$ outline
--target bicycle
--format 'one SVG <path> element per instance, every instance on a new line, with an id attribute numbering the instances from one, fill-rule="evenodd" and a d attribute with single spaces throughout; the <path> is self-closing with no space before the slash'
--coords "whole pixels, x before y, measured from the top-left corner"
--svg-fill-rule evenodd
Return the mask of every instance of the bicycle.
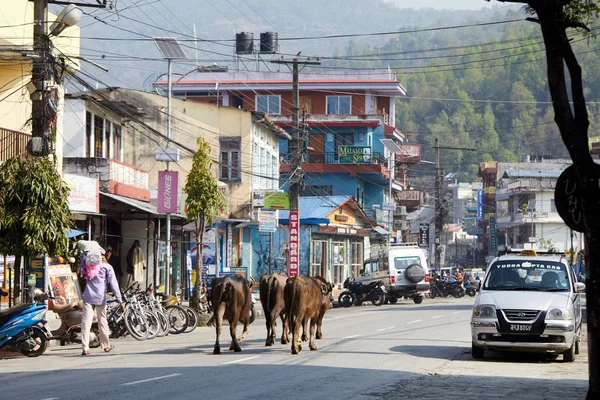
<path id="1" fill-rule="evenodd" d="M 179 310 L 176 312 L 180 313 L 182 308 L 186 314 L 187 321 L 185 327 L 182 332 L 187 333 L 191 332 L 197 328 L 199 319 L 197 312 L 192 308 L 181 303 L 179 293 L 180 295 L 180 291 L 177 291 L 175 296 L 170 296 L 165 300 L 167 304 L 165 308 L 168 310 Z M 206 298 L 205 294 L 201 294 L 201 307 L 204 309 L 202 298 Z M 206 304 L 207 302 L 203 303 Z"/>
<path id="2" fill-rule="evenodd" d="M 134 308 L 130 300 L 128 299 L 132 296 L 125 291 L 124 293 L 125 307 L 124 312 L 119 305 L 116 299 L 107 301 L 107 319 L 112 338 L 117 338 L 129 334 L 135 339 L 141 341 L 145 340 L 148 336 L 148 330 L 147 321 L 144 315 Z"/>

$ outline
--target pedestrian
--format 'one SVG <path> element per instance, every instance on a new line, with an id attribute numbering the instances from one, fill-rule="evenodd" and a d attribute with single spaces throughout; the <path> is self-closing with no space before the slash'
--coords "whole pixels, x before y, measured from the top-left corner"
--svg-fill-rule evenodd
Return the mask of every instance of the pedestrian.
<path id="1" fill-rule="evenodd" d="M 106 316 L 107 290 L 109 285 L 121 308 L 124 311 L 121 295 L 115 273 L 111 265 L 103 260 L 104 249 L 95 241 L 79 241 L 78 244 L 82 254 L 81 259 L 81 275 L 86 281 L 86 285 L 83 296 L 82 334 L 82 355 L 89 355 L 89 344 L 90 332 L 93 320 L 94 310 L 97 318 L 101 346 L 106 353 L 110 352 L 114 347 L 110 344 L 108 323 Z"/>
<path id="2" fill-rule="evenodd" d="M 139 240 L 135 240 L 132 246 L 128 252 L 126 260 L 127 262 L 127 275 L 128 273 L 127 286 L 128 286 L 135 282 L 139 282 L 143 287 L 145 265 L 142 251 Z"/>
<path id="3" fill-rule="evenodd" d="M 117 282 L 121 282 L 122 277 L 123 275 L 122 271 L 119 257 L 116 256 L 113 252 L 112 247 L 108 245 L 104 248 L 106 261 L 112 266 L 116 276 L 117 280 Z"/>

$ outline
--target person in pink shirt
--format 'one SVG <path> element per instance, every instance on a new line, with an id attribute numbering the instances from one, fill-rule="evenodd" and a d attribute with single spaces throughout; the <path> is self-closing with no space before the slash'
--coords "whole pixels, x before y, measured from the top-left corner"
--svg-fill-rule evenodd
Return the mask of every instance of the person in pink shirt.
<path id="1" fill-rule="evenodd" d="M 96 241 L 79 241 L 78 245 L 82 253 L 81 258 L 81 275 L 86 281 L 86 285 L 83 296 L 84 305 L 82 319 L 82 355 L 89 355 L 89 340 L 94 311 L 96 312 L 100 336 L 101 345 L 106 353 L 110 352 L 114 347 L 110 344 L 109 337 L 110 333 L 106 316 L 107 290 L 109 286 L 120 305 L 124 308 L 121 295 L 115 273 L 111 265 L 103 259 L 104 250 Z"/>

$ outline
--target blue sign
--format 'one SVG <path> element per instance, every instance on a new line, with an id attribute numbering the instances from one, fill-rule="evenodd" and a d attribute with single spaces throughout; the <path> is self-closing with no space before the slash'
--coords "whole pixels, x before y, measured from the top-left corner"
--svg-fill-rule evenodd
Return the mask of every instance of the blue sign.
<path id="1" fill-rule="evenodd" d="M 466 230 L 467 234 L 472 235 L 483 235 L 484 233 L 483 228 L 479 227 L 468 227 Z"/>
<path id="2" fill-rule="evenodd" d="M 490 217 L 489 221 L 490 237 L 490 247 L 492 251 L 497 251 L 497 247 L 496 228 L 496 217 Z"/>
<path id="3" fill-rule="evenodd" d="M 480 189 L 477 193 L 477 219 L 481 222 L 484 218 L 484 191 Z"/>

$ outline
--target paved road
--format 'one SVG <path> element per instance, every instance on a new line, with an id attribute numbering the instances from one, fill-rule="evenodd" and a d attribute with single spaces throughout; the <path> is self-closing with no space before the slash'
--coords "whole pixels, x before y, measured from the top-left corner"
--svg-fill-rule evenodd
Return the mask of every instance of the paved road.
<path id="1" fill-rule="evenodd" d="M 483 361 L 471 361 L 469 323 L 473 298 L 425 300 L 421 305 L 406 302 L 378 307 L 366 306 L 330 310 L 326 316 L 323 326 L 324 339 L 317 341 L 319 350 L 310 352 L 306 343 L 300 355 L 291 355 L 289 344 L 264 347 L 265 334 L 264 319 L 257 319 L 240 353 L 228 352 L 228 329 L 224 330 L 221 340 L 223 355 L 213 356 L 214 329 L 200 328 L 190 334 L 173 335 L 144 342 L 127 339 L 114 340 L 115 350 L 109 354 L 98 352 L 83 358 L 77 346 L 53 347 L 50 352 L 36 359 L 16 358 L 0 361 L 1 370 L 0 383 L 2 399 L 162 399 L 288 399 L 374 399 L 379 398 L 464 399 L 485 397 L 542 398 L 583 398 L 587 381 L 586 346 L 575 363 L 563 363 L 538 357 L 494 355 Z"/>

